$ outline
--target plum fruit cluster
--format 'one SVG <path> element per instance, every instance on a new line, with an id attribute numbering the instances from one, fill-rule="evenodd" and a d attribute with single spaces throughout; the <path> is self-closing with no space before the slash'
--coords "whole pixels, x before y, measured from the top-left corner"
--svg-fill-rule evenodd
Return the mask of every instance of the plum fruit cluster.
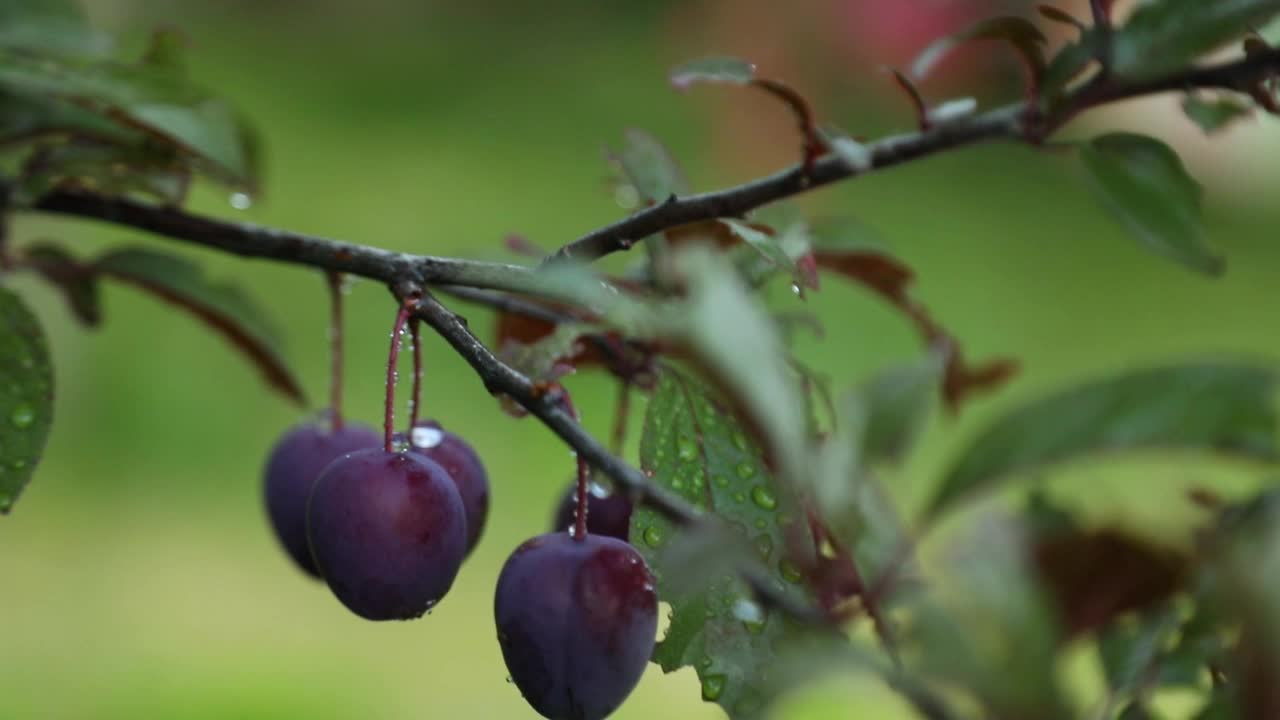
<path id="1" fill-rule="evenodd" d="M 422 366 L 416 328 L 410 325 L 415 342 L 414 414 L 408 433 L 393 433 L 394 381 L 400 339 L 411 305 L 400 309 L 392 335 L 383 433 L 357 424 L 343 424 L 336 399 L 326 420 L 291 428 L 273 447 L 264 471 L 264 500 L 272 529 L 289 557 L 305 572 L 326 582 L 340 602 L 358 616 L 373 621 L 414 619 L 431 610 L 448 593 L 463 563 L 483 535 L 489 508 L 489 478 L 479 455 L 465 440 L 431 420 L 415 420 Z M 577 479 L 557 506 L 552 532 L 529 539 L 512 553 L 499 574 L 493 605 L 499 642 L 511 679 L 535 711 L 552 720 L 600 720 L 618 708 L 638 682 L 653 650 L 657 625 L 657 600 L 654 579 L 642 556 L 627 542 L 632 503 L 624 493 L 609 494 L 589 481 L 588 467 L 579 459 Z M 340 369 L 340 353 L 335 343 L 335 368 Z"/>

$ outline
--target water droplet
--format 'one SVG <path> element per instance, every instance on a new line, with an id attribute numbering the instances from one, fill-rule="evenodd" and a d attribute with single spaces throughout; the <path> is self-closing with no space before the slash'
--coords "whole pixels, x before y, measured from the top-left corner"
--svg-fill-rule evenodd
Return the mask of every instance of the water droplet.
<path id="1" fill-rule="evenodd" d="M 20 470 L 26 467 L 27 463 L 25 459 L 17 459 L 11 462 L 11 467 L 16 470 Z"/>
<path id="2" fill-rule="evenodd" d="M 658 547 L 664 540 L 663 532 L 657 526 L 650 526 L 643 531 L 642 538 L 648 547 Z"/>
<path id="3" fill-rule="evenodd" d="M 759 507 L 766 510 L 774 510 L 777 506 L 777 502 L 776 498 L 770 489 L 763 485 L 756 485 L 751 492 L 751 496 L 754 503 Z"/>
<path id="4" fill-rule="evenodd" d="M 735 430 L 731 437 L 733 445 L 740 450 L 745 451 L 747 450 L 747 441 L 745 436 L 742 432 Z"/>
<path id="5" fill-rule="evenodd" d="M 761 535 L 756 538 L 755 543 L 756 548 L 764 560 L 768 560 L 774 548 L 774 542 L 771 536 L 767 535 Z"/>
<path id="6" fill-rule="evenodd" d="M 754 476 L 756 472 L 756 470 L 753 464 L 747 461 L 743 461 L 738 463 L 735 469 L 736 474 L 743 479 L 748 479 Z"/>
<path id="7" fill-rule="evenodd" d="M 411 432 L 411 442 L 414 447 L 422 449 L 427 449 L 432 448 L 440 444 L 444 438 L 444 434 L 441 430 L 430 427 L 414 427 Z"/>
<path id="8" fill-rule="evenodd" d="M 713 660 L 708 656 L 704 656 L 699 662 L 699 666 L 703 668 L 709 668 L 713 664 Z"/>
<path id="9" fill-rule="evenodd" d="M 689 438 L 682 437 L 677 440 L 677 454 L 680 459 L 687 462 L 695 460 L 697 456 L 697 448 L 695 443 Z"/>
<path id="10" fill-rule="evenodd" d="M 763 518 L 757 518 L 754 522 L 755 528 L 762 530 L 766 529 L 768 522 Z"/>
<path id="11" fill-rule="evenodd" d="M 802 573 L 799 567 L 786 558 L 783 558 L 778 565 L 779 571 L 785 580 L 793 584 L 798 584 L 802 579 Z"/>
<path id="12" fill-rule="evenodd" d="M 228 200 L 230 205 L 235 209 L 240 210 L 248 209 L 252 204 L 252 198 L 247 193 L 241 192 L 235 192 L 230 195 Z"/>
<path id="13" fill-rule="evenodd" d="M 32 407 L 24 403 L 14 408 L 10 416 L 10 420 L 16 428 L 23 429 L 30 427 L 33 423 L 35 419 L 35 413 Z"/>
<path id="14" fill-rule="evenodd" d="M 716 486 L 721 488 L 725 488 L 729 486 L 729 481 L 727 477 L 723 475 L 717 475 L 713 477 L 713 481 Z"/>
<path id="15" fill-rule="evenodd" d="M 733 499 L 738 503 L 744 503 L 746 499 L 746 495 L 742 492 L 738 492 L 733 494 Z"/>
<path id="16" fill-rule="evenodd" d="M 701 684 L 702 697 L 704 701 L 715 701 L 722 695 L 726 681 L 725 675 L 710 675 L 702 679 Z"/>

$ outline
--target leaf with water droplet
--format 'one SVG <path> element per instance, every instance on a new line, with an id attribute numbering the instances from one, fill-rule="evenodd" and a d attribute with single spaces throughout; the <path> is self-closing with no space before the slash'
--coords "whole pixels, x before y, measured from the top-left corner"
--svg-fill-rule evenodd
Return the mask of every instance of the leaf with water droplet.
<path id="1" fill-rule="evenodd" d="M 655 650 L 654 660 L 668 672 L 687 665 L 695 668 L 701 680 L 704 699 L 720 704 L 736 719 L 757 717 L 774 695 L 749 697 L 752 687 L 765 687 L 762 671 L 773 660 L 778 642 L 804 632 L 782 616 L 767 611 L 745 623 L 733 609 L 754 599 L 739 577 L 706 573 L 709 564 L 726 570 L 750 562 L 797 603 L 814 602 L 794 565 L 783 565 L 778 562 L 788 544 L 779 518 L 783 508 L 794 506 L 795 499 L 783 493 L 740 419 L 708 384 L 680 369 L 662 364 L 646 415 L 641 445 L 641 465 L 653 481 L 725 521 L 726 532 L 710 537 L 678 531 L 664 518 L 645 506 L 635 509 L 631 535 L 642 539 L 638 549 L 659 574 L 659 594 L 673 607 L 672 621 L 665 637 Z M 715 553 L 716 562 L 704 561 L 708 553 Z M 648 541 L 656 534 L 661 549 Z M 710 414 L 715 416 L 715 423 L 705 422 Z"/>
<path id="2" fill-rule="evenodd" d="M 6 470 L 0 473 L 0 514 L 7 514 L 29 480 L 42 452 L 50 426 L 52 414 L 53 373 L 46 340 L 38 321 L 17 295 L 0 287 L 0 386 L 11 388 L 6 392 L 0 392 L 0 465 Z"/>
<path id="3" fill-rule="evenodd" d="M 95 271 L 105 277 L 127 282 L 193 314 L 219 333 L 252 360 L 272 387 L 299 404 L 305 403 L 304 393 L 294 374 L 284 361 L 279 350 L 278 334 L 267 318 L 266 313 L 237 286 L 215 282 L 206 277 L 198 265 L 186 259 L 160 252 L 138 248 L 128 248 L 109 252 L 98 259 L 93 266 Z"/>

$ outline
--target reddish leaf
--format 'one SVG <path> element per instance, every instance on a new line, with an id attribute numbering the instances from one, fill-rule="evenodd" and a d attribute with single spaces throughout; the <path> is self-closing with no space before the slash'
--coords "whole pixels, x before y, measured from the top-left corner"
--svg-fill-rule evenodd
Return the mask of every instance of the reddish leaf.
<path id="1" fill-rule="evenodd" d="M 276 349 L 275 333 L 265 321 L 263 311 L 236 287 L 209 281 L 198 266 L 187 260 L 151 250 L 134 248 L 112 251 L 99 258 L 92 267 L 97 274 L 127 282 L 195 315 L 228 340 L 254 363 L 271 386 L 295 402 L 305 404 L 305 397 L 302 388 Z"/>
<path id="2" fill-rule="evenodd" d="M 548 319 L 513 310 L 502 310 L 497 313 L 495 332 L 495 346 L 502 356 L 529 358 L 534 366 L 520 368 L 531 372 L 533 380 L 552 380 L 574 369 L 600 367 L 624 380 L 648 388 L 649 382 L 646 378 L 653 349 L 641 343 L 629 341 L 614 332 L 591 332 L 593 318 L 571 307 L 538 299 L 522 298 L 526 303 L 583 324 L 584 332 L 577 336 L 561 338 L 534 351 L 535 346 L 552 341 L 552 336 L 558 331 L 558 324 Z"/>
<path id="3" fill-rule="evenodd" d="M 97 276 L 93 268 L 79 262 L 60 248 L 50 244 L 42 243 L 25 248 L 23 254 L 25 263 L 62 291 L 73 313 L 79 321 L 88 327 L 95 327 L 100 323 L 101 317 Z"/>
<path id="4" fill-rule="evenodd" d="M 911 297 L 908 290 L 914 275 L 911 269 L 889 255 L 870 249 L 837 250 L 821 249 L 814 252 L 815 263 L 820 267 L 838 273 L 870 289 L 895 306 L 914 324 L 927 346 L 940 348 L 945 352 L 946 364 L 942 387 L 943 398 L 948 408 L 956 411 L 973 392 L 994 390 L 1014 376 L 1018 368 L 1015 360 L 999 359 L 975 366 L 966 363 L 957 339 L 935 321 L 927 309 Z"/>
<path id="5" fill-rule="evenodd" d="M 1076 635 L 1098 629 L 1124 613 L 1150 607 L 1167 599 L 1182 587 L 1190 569 L 1188 558 L 1177 552 L 1155 546 L 1113 529 L 1059 533 L 1040 538 L 1033 550 L 1034 561 L 1046 589 L 1056 604 L 1065 633 Z"/>
<path id="6" fill-rule="evenodd" d="M 672 248 L 692 242 L 709 241 L 720 249 L 728 249 L 741 243 L 743 239 L 732 227 L 717 219 L 712 219 L 685 224 L 666 230 L 665 235 L 668 243 Z M 746 223 L 750 228 L 770 236 L 776 234 L 772 227 L 759 223 Z"/>

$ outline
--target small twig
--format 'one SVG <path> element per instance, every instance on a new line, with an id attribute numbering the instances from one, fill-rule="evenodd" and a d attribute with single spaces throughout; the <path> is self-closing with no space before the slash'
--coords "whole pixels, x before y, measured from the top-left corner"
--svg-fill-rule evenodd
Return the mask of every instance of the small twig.
<path id="1" fill-rule="evenodd" d="M 341 430 L 343 426 L 343 417 L 342 412 L 344 363 L 343 314 L 343 278 L 340 272 L 328 272 L 326 276 L 328 289 L 330 294 L 330 327 L 329 332 L 331 361 L 330 370 L 330 414 L 333 431 Z"/>

